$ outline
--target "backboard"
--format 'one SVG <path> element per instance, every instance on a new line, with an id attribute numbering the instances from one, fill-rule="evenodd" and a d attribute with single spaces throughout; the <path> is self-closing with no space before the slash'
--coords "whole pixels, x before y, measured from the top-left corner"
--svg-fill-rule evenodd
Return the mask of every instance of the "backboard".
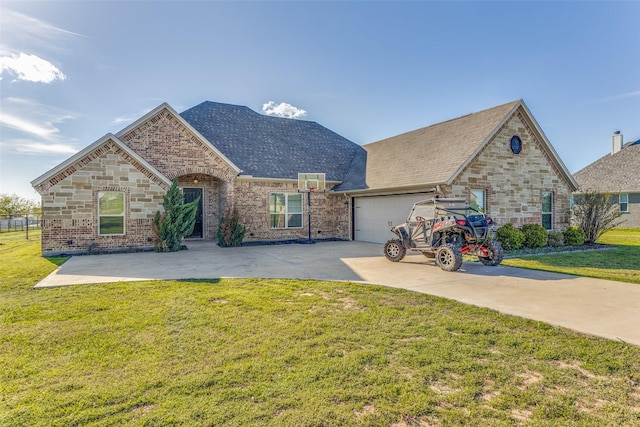
<path id="1" fill-rule="evenodd" d="M 325 178 L 325 173 L 298 173 L 298 192 L 322 192 L 326 191 Z"/>

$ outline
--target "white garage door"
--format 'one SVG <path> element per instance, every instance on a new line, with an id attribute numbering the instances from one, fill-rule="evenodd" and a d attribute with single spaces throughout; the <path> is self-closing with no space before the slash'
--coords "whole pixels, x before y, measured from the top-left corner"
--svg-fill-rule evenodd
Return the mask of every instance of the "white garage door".
<path id="1" fill-rule="evenodd" d="M 358 197 L 354 198 L 354 203 L 355 211 L 354 216 L 355 240 L 360 241 L 376 243 L 384 243 L 395 235 L 390 231 L 391 227 L 405 222 L 414 203 L 423 200 L 433 197 L 433 193 L 420 193 L 416 194 L 386 196 L 364 197 Z"/>

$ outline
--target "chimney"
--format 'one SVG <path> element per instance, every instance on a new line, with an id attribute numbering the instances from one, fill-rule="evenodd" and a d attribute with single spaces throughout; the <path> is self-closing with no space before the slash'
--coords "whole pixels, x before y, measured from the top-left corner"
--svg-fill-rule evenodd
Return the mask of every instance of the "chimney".
<path id="1" fill-rule="evenodd" d="M 612 149 L 611 153 L 612 155 L 622 150 L 623 146 L 623 135 L 619 132 L 621 131 L 615 131 L 613 135 L 612 136 Z"/>

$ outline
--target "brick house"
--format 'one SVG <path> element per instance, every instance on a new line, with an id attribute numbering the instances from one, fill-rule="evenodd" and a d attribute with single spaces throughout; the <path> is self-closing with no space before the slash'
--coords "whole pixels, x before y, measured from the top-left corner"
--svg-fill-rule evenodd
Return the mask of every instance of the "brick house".
<path id="1" fill-rule="evenodd" d="M 409 132 L 363 146 L 367 153 L 366 166 L 366 190 L 354 189 L 347 192 L 354 200 L 354 239 L 374 242 L 383 242 L 390 238 L 389 225 L 404 222 L 413 202 L 432 196 L 433 189 L 444 196 L 465 198 L 490 215 L 501 225 L 510 222 L 517 226 L 529 223 L 539 223 L 549 230 L 563 230 L 570 222 L 569 208 L 570 196 L 577 186 L 573 178 L 522 100 L 509 103 Z"/>
<path id="2" fill-rule="evenodd" d="M 579 191 L 596 191 L 611 194 L 614 203 L 618 203 L 618 207 L 622 214 L 620 227 L 629 228 L 640 228 L 640 169 L 640 140 L 624 143 L 623 136 L 619 131 L 612 135 L 612 151 L 608 154 L 582 169 L 573 175 L 579 186 Z"/>
<path id="3" fill-rule="evenodd" d="M 434 189 L 445 195 L 471 198 L 498 221 L 519 223 L 536 222 L 553 229 L 567 227 L 569 196 L 577 185 L 521 100 L 363 146 L 358 145 L 314 122 L 264 116 L 242 106 L 205 102 L 179 114 L 165 102 L 115 135 L 109 133 L 32 182 L 42 198 L 42 252 L 47 255 L 129 250 L 153 247 L 152 219 L 173 179 L 177 179 L 187 199 L 201 198 L 193 239 L 215 240 L 220 219 L 227 208 L 236 207 L 247 230 L 245 241 L 271 241 L 307 238 L 358 240 L 376 242 L 385 241 L 390 223 L 403 221 L 413 200 L 429 196 Z M 328 191 L 308 194 L 298 193 L 298 172 L 325 173 Z"/>

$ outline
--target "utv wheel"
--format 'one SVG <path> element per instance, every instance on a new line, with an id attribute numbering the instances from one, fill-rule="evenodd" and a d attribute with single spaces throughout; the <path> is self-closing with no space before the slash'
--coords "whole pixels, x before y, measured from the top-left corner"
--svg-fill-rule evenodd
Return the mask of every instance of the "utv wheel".
<path id="1" fill-rule="evenodd" d="M 440 266 L 440 268 L 446 271 L 457 271 L 461 267 L 463 258 L 461 250 L 459 246 L 451 244 L 446 244 L 438 249 L 436 253 L 436 264 Z"/>
<path id="2" fill-rule="evenodd" d="M 496 266 L 500 264 L 503 259 L 503 249 L 498 241 L 493 240 L 487 243 L 486 246 L 489 253 L 491 257 L 486 257 L 478 256 L 479 260 L 486 266 Z"/>
<path id="3" fill-rule="evenodd" d="M 406 248 L 402 244 L 402 242 L 398 239 L 390 239 L 385 243 L 384 250 L 384 254 L 387 259 L 393 262 L 397 262 L 401 261 L 404 257 L 406 253 Z"/>

